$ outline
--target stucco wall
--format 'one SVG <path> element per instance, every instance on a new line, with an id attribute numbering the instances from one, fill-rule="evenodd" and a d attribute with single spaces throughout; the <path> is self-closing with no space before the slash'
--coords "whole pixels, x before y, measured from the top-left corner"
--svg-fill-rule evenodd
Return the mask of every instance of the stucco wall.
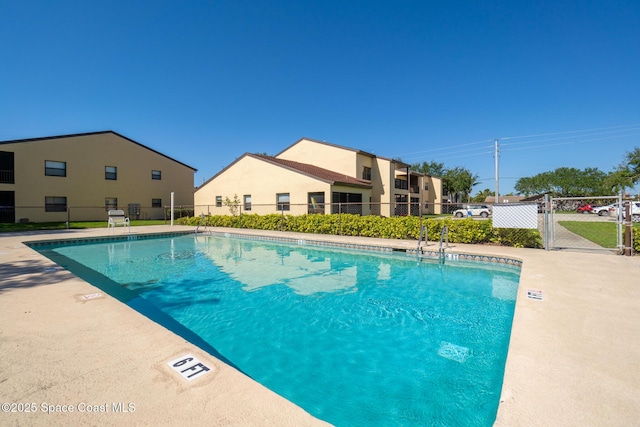
<path id="1" fill-rule="evenodd" d="M 231 215 L 231 208 L 225 204 L 226 199 L 233 202 L 235 195 L 240 202 L 242 213 L 261 214 L 281 213 L 295 215 L 308 214 L 308 193 L 324 192 L 325 213 L 331 213 L 332 192 L 358 193 L 362 194 L 363 214 L 369 214 L 369 200 L 372 192 L 368 189 L 336 185 L 315 178 L 250 156 L 246 154 L 196 191 L 195 195 L 196 215 L 204 214 L 219 215 Z M 276 210 L 277 194 L 288 193 L 290 200 L 290 209 L 282 211 Z M 247 212 L 244 206 L 244 195 L 251 195 L 251 210 Z M 222 201 L 222 206 L 216 206 L 216 199 L 218 195 Z"/>
<path id="2" fill-rule="evenodd" d="M 297 215 L 307 213 L 308 192 L 325 192 L 325 204 L 330 202 L 331 185 L 313 178 L 249 156 L 244 156 L 224 171 L 196 191 L 195 196 L 196 214 L 206 213 L 214 215 L 230 215 L 230 208 L 224 205 L 220 207 L 216 207 L 216 196 L 220 196 L 223 201 L 227 198 L 232 201 L 236 195 L 242 204 L 244 195 L 251 195 L 251 211 L 246 213 L 266 214 L 278 212 L 276 208 L 276 193 L 290 193 L 290 210 L 283 213 Z"/>
<path id="3" fill-rule="evenodd" d="M 119 208 L 126 210 L 129 203 L 139 203 L 144 210 L 142 217 L 164 218 L 163 208 L 152 209 L 152 199 L 161 199 L 162 205 L 170 205 L 170 195 L 173 191 L 176 205 L 193 205 L 193 190 L 194 170 L 160 154 L 112 133 L 102 133 L 78 136 L 0 144 L 0 151 L 14 152 L 15 184 L 0 184 L 0 191 L 15 191 L 16 219 L 27 218 L 32 222 L 66 221 L 69 214 L 71 220 L 106 220 L 105 198 L 117 198 Z M 45 197 L 66 197 L 70 212 L 44 212 Z M 66 177 L 45 175 L 45 164 L 46 160 L 66 162 Z M 105 166 L 117 167 L 117 180 L 105 180 Z M 152 180 L 152 170 L 161 171 L 161 180 Z"/>
<path id="4" fill-rule="evenodd" d="M 303 139 L 298 142 L 276 156 L 278 158 L 311 164 L 326 169 L 348 175 L 352 177 L 361 178 L 362 170 L 358 169 L 358 163 L 356 160 L 357 153 L 355 151 L 341 148 L 305 139 Z"/>

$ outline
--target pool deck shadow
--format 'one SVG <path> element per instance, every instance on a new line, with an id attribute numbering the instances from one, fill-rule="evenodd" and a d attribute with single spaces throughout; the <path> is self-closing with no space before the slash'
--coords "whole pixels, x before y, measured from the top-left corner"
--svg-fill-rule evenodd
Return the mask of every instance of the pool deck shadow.
<path id="1" fill-rule="evenodd" d="M 68 272 L 23 244 L 28 241 L 94 237 L 109 234 L 106 228 L 53 233 L 0 234 L 0 395 L 2 402 L 14 403 L 15 412 L 0 412 L 0 425 L 108 425 L 313 426 L 327 425 L 196 346 Z M 447 251 L 515 258 L 523 262 L 512 332 L 496 426 L 573 426 L 596 425 L 619 426 L 637 425 L 640 412 L 640 257 L 471 245 L 453 244 Z M 416 241 L 407 241 L 233 229 L 213 229 L 217 231 L 329 241 L 416 250 Z M 187 354 L 193 355 L 212 370 L 192 381 L 184 380 L 166 363 Z M 131 234 L 194 230 L 187 226 L 132 227 Z M 542 291 L 543 300 L 527 299 L 527 290 Z"/>

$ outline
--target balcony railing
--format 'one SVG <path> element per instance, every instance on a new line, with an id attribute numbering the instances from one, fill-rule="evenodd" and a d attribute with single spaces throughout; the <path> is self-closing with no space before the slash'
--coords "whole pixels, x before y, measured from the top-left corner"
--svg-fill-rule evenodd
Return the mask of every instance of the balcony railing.
<path id="1" fill-rule="evenodd" d="M 406 180 L 396 179 L 395 178 L 395 183 L 394 187 L 397 189 L 408 190 L 408 183 Z"/>
<path id="2" fill-rule="evenodd" d="M 14 171 L 12 170 L 0 170 L 0 183 L 13 184 L 15 183 L 14 178 Z"/>

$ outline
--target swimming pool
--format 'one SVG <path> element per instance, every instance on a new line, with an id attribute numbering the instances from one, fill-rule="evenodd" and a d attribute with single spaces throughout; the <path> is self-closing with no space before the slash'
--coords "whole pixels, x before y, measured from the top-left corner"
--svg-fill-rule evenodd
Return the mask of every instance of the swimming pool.
<path id="1" fill-rule="evenodd" d="M 394 253 L 359 252 L 330 248 L 214 236 L 192 236 L 43 247 L 37 249 L 66 268 L 139 309 L 141 299 L 170 316 L 209 345 L 215 355 L 219 355 L 256 380 L 307 410 L 313 415 L 338 426 L 361 425 L 491 425 L 495 419 L 501 388 L 520 269 L 504 266 L 459 262 L 433 263 Z"/>

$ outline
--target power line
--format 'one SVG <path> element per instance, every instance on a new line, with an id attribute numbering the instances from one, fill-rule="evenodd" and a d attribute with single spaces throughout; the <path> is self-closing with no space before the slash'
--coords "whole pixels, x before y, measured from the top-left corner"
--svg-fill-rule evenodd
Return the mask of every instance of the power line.
<path id="1" fill-rule="evenodd" d="M 464 153 L 469 152 L 477 150 L 485 150 L 492 147 L 488 146 L 484 146 L 482 147 L 475 148 L 468 150 L 462 150 L 450 151 L 445 154 L 450 155 L 448 154 Z M 479 153 L 469 154 L 472 155 L 483 154 L 486 152 L 481 152 L 483 153 Z M 410 156 L 408 158 L 414 158 L 417 156 Z M 422 158 L 424 156 L 418 156 Z M 460 157 L 462 156 L 457 156 Z"/>
<path id="2" fill-rule="evenodd" d="M 633 134 L 621 135 L 617 135 L 608 137 L 591 139 L 585 140 L 565 142 L 564 143 L 548 144 L 527 147 L 515 148 L 509 148 L 501 151 L 512 151 L 528 149 L 555 146 L 572 144 L 582 142 L 588 142 L 601 141 L 609 139 L 613 139 L 623 137 L 640 135 L 640 133 L 635 133 Z M 542 140 L 538 142 L 543 142 Z M 515 144 L 510 144 L 513 145 Z"/>
<path id="3" fill-rule="evenodd" d="M 501 151 L 513 151 L 530 149 L 535 148 L 547 147 L 563 145 L 573 144 L 577 142 L 578 141 L 571 141 L 569 142 L 552 144 L 536 145 L 538 146 L 526 147 L 516 148 L 504 149 Z"/>
<path id="4" fill-rule="evenodd" d="M 487 151 L 483 152 L 477 153 L 457 156 L 450 156 L 442 157 L 438 157 L 438 160 L 445 160 L 458 158 L 471 157 L 481 155 L 490 154 L 493 152 L 491 151 Z"/>
<path id="5" fill-rule="evenodd" d="M 424 150 L 415 152 L 403 153 L 392 157 L 399 157 L 407 155 L 415 154 L 428 153 L 436 151 L 449 150 L 447 149 L 479 144 L 484 143 L 490 142 L 493 140 L 489 139 L 485 139 L 487 140 L 483 140 L 475 142 L 455 145 L 451 146 L 444 147 L 431 149 L 429 150 Z"/>
<path id="6" fill-rule="evenodd" d="M 569 136 L 539 140 L 527 141 L 502 144 L 504 146 L 516 145 L 537 143 L 538 142 L 543 142 L 559 140 L 572 138 L 574 139 L 588 137 L 596 135 L 604 135 L 613 133 L 618 132 L 627 132 L 631 131 L 640 130 L 640 126 L 636 128 L 615 131 L 603 132 L 596 133 L 583 135 L 579 136 Z M 636 134 L 626 134 L 624 135 L 619 135 L 614 137 L 619 137 L 632 136 Z"/>
<path id="7" fill-rule="evenodd" d="M 628 132 L 640 130 L 640 124 L 623 125 L 557 132 L 499 138 L 501 148 L 509 146 L 501 151 L 511 151 L 527 149 L 542 148 L 555 146 L 572 144 L 578 142 L 589 142 L 639 135 L 637 133 L 617 135 L 601 138 L 581 139 L 588 137 L 599 135 L 609 135 L 613 133 Z M 445 160 L 476 156 L 480 155 L 493 153 L 493 151 L 473 152 L 479 150 L 485 150 L 493 147 L 485 146 L 461 150 L 450 151 L 452 148 L 467 147 L 494 141 L 489 139 L 485 139 L 474 142 L 455 145 L 401 154 L 393 157 L 400 157 L 409 155 L 408 159 L 424 158 L 428 156 L 437 156 L 437 152 L 448 150 L 445 157 L 438 156 L 438 160 Z M 529 141 L 502 143 L 503 140 L 531 138 L 543 136 L 564 135 L 571 134 L 573 135 Z M 558 141 L 570 138 L 575 140 L 573 141 L 564 143 L 552 144 L 545 144 L 519 148 L 511 148 L 511 146 L 517 145 L 536 144 L 541 142 Z M 449 156 L 458 153 L 468 153 L 468 154 L 456 156 Z M 583 135 L 574 135 L 577 133 L 583 133 Z M 603 130 L 606 132 L 594 132 Z"/>
<path id="8" fill-rule="evenodd" d="M 598 130 L 613 129 L 624 127 L 640 126 L 640 122 L 636 124 L 622 125 L 607 127 L 587 129 L 571 131 L 567 131 L 550 133 L 536 134 L 532 135 L 520 136 L 504 137 L 498 139 L 502 140 L 515 139 L 536 137 L 543 136 L 547 136 L 563 134 L 572 133 L 577 133 L 594 131 Z"/>

